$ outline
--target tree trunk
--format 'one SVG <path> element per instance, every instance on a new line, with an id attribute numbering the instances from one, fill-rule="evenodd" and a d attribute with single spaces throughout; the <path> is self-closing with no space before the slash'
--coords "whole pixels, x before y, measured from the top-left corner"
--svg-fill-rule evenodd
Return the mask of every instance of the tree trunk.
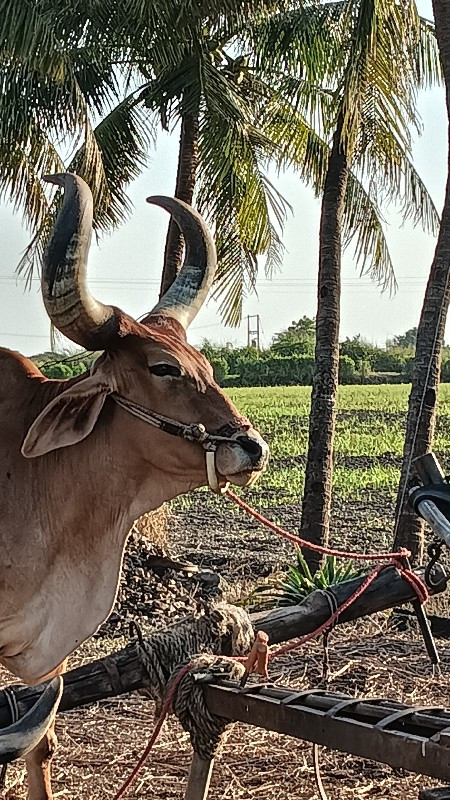
<path id="1" fill-rule="evenodd" d="M 175 193 L 175 197 L 191 205 L 193 198 L 198 160 L 199 122 L 199 113 L 184 112 L 182 116 L 179 149 L 178 164 Z M 164 265 L 160 289 L 160 297 L 164 295 L 179 273 L 183 257 L 184 243 L 182 235 L 176 223 L 172 219 L 169 223 L 164 258 Z"/>
<path id="2" fill-rule="evenodd" d="M 434 432 L 442 348 L 450 296 L 450 165 L 439 235 L 427 285 L 418 329 L 412 385 L 409 400 L 402 468 L 397 498 L 394 548 L 404 546 L 410 548 L 414 560 L 421 559 L 423 552 L 423 523 L 408 507 L 408 485 L 413 474 L 410 461 L 431 449 Z M 448 115 L 450 119 L 450 5 L 447 0 L 433 0 L 437 39 L 445 76 Z"/>
<path id="3" fill-rule="evenodd" d="M 339 117 L 326 174 L 321 216 L 315 361 L 309 424 L 309 436 L 301 526 L 301 535 L 313 543 L 323 545 L 328 542 L 332 486 L 333 454 L 339 363 L 339 340 L 341 273 L 341 236 L 348 171 L 348 160 L 345 144 L 342 140 L 343 118 Z M 313 571 L 320 563 L 320 556 L 308 549 L 304 554 Z"/>

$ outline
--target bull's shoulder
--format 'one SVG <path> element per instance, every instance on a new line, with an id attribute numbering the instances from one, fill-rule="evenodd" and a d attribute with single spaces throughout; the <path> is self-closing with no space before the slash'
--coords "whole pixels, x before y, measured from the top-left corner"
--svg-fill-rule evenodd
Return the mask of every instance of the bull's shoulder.
<path id="1" fill-rule="evenodd" d="M 2 389 L 6 391 L 11 390 L 11 384 L 25 382 L 31 379 L 42 381 L 46 380 L 36 365 L 28 358 L 14 351 L 4 348 L 0 348 L 0 394 Z"/>

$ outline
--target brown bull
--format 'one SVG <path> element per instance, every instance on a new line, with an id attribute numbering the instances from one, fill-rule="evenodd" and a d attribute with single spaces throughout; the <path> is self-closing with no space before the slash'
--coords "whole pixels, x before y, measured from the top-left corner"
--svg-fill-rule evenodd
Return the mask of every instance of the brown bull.
<path id="1" fill-rule="evenodd" d="M 209 481 L 213 486 L 228 481 L 241 486 L 248 485 L 267 464 L 268 447 L 214 382 L 211 367 L 200 353 L 187 344 L 185 331 L 204 301 L 214 277 L 216 258 L 213 241 L 199 214 L 181 202 L 157 196 L 148 200 L 170 211 L 186 238 L 186 258 L 179 277 L 154 309 L 139 323 L 115 307 L 101 304 L 90 295 L 86 285 L 86 265 L 92 226 L 92 196 L 84 181 L 73 175 L 57 175 L 47 179 L 64 187 L 64 201 L 49 242 L 43 266 L 42 289 L 47 312 L 58 329 L 76 343 L 92 350 L 104 350 L 89 373 L 64 381 L 46 379 L 30 360 L 5 349 L 0 350 L 0 662 L 24 682 L 35 683 L 62 673 L 66 657 L 96 631 L 109 614 L 114 603 L 126 538 L 134 519 L 185 492 L 208 483 L 204 451 L 214 452 L 209 458 Z M 61 678 L 55 678 L 41 702 L 18 725 L 0 732 L 0 763 L 27 754 L 30 800 L 51 799 L 49 756 L 54 748 L 53 719 L 59 699 Z"/>

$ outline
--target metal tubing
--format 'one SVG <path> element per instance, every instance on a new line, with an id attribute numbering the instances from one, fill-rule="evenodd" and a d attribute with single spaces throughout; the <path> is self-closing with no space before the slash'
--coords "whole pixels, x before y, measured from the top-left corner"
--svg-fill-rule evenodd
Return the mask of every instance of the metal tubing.
<path id="1" fill-rule="evenodd" d="M 450 522 L 431 500 L 423 500 L 418 504 L 421 516 L 426 520 L 432 529 L 439 537 L 443 539 L 449 549 L 450 547 Z"/>
<path id="2" fill-rule="evenodd" d="M 359 703 L 353 697 L 344 701 L 342 695 L 335 697 L 334 705 L 341 706 L 323 713 L 309 705 L 308 699 L 302 696 L 297 701 L 291 691 L 276 687 L 252 687 L 243 692 L 236 684 L 225 682 L 220 685 L 206 685 L 204 689 L 207 706 L 210 712 L 227 719 L 244 722 L 355 755 L 425 775 L 446 780 L 450 780 L 450 733 L 448 712 L 432 709 L 433 725 L 430 729 L 422 721 L 421 710 L 398 704 L 398 710 L 392 713 L 392 703 L 383 708 L 383 701 L 375 701 L 375 709 L 377 718 L 382 708 L 382 719 L 378 722 L 353 718 Z M 422 724 L 418 726 L 413 723 L 413 718 L 419 718 Z M 363 702 L 370 713 L 370 700 Z M 311 705 L 316 699 L 316 694 L 312 692 Z M 436 724 L 440 722 L 440 728 L 436 733 Z"/>

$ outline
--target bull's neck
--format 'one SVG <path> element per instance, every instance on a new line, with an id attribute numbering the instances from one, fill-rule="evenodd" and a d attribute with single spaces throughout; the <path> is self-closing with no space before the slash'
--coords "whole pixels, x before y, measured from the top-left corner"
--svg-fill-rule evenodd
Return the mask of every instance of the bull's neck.
<path id="1" fill-rule="evenodd" d="M 98 433 L 104 436 L 107 441 L 99 442 L 100 449 L 110 453 L 112 461 L 116 466 L 116 480 L 131 521 L 149 511 L 156 509 L 165 502 L 205 484 L 206 476 L 203 452 L 198 445 L 185 442 L 131 417 L 127 412 L 117 406 L 112 400 L 108 400 L 102 413 Z M 123 434 L 127 429 L 134 432 L 130 440 Z M 136 445 L 141 436 L 145 444 Z M 176 458 L 171 458 L 171 453 L 176 453 Z M 180 452 L 186 455 L 180 459 Z"/>

